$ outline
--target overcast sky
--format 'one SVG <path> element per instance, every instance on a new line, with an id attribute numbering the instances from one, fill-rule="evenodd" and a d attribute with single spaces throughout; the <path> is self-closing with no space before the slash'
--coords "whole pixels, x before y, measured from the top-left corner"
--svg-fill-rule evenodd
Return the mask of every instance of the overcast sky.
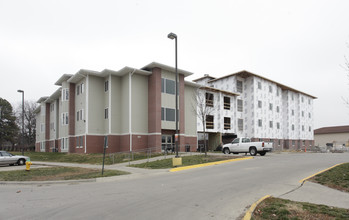
<path id="1" fill-rule="evenodd" d="M 140 68 L 154 61 L 168 65 L 174 66 L 174 42 L 167 38 L 168 33 L 173 32 L 178 35 L 178 67 L 195 74 L 185 79 L 190 81 L 206 74 L 216 77 L 222 76 L 242 70 L 246 70 L 286 85 L 317 97 L 314 106 L 315 128 L 338 125 L 349 125 L 349 108 L 345 106 L 342 97 L 349 97 L 349 80 L 343 67 L 345 55 L 349 56 L 349 0 L 315 0 L 269 1 L 255 0 L 199 1 L 181 0 L 124 0 L 98 0 L 93 1 L 83 0 L 29 0 L 0 0 L 0 97 L 8 100 L 12 105 L 17 106 L 21 101 L 21 94 L 17 93 L 17 89 L 25 90 L 25 99 L 36 101 L 42 96 L 50 96 L 58 87 L 54 85 L 62 74 L 74 74 L 80 69 L 89 69 L 99 71 L 106 69 L 118 70 L 125 66 Z"/>

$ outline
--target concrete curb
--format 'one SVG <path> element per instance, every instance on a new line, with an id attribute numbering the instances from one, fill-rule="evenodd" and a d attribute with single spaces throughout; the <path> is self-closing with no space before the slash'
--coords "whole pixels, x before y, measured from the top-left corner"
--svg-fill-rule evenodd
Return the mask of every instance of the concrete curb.
<path id="1" fill-rule="evenodd" d="M 213 162 L 201 164 L 194 165 L 181 167 L 170 169 L 169 172 L 174 172 L 190 169 L 202 167 L 216 165 L 229 162 L 238 161 L 244 160 L 253 159 L 253 157 L 248 157 L 244 158 L 239 158 L 227 160 Z"/>
<path id="2" fill-rule="evenodd" d="M 318 172 L 305 178 L 300 180 L 299 183 L 305 184 L 304 183 L 304 182 L 313 177 L 319 174 L 329 170 L 333 168 L 343 164 L 344 163 L 339 163 L 341 164 L 337 164 L 333 166 Z"/>
<path id="3" fill-rule="evenodd" d="M 244 220 L 250 220 L 252 216 L 252 214 L 254 211 L 257 205 L 267 198 L 271 197 L 269 196 L 271 195 L 267 195 L 261 198 L 256 202 L 252 204 L 248 211 L 246 213 L 243 219 Z"/>
<path id="4" fill-rule="evenodd" d="M 0 185 L 40 185 L 57 184 L 67 184 L 72 183 L 89 182 L 96 182 L 96 178 L 92 178 L 94 179 L 89 179 L 71 180 L 66 180 L 48 181 L 0 181 Z"/>

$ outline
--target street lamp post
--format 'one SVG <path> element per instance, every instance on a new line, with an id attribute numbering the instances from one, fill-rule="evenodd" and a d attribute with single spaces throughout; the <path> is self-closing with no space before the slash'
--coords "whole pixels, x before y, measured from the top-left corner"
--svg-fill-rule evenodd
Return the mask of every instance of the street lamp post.
<path id="1" fill-rule="evenodd" d="M 22 93 L 22 155 L 24 155 L 24 91 L 22 90 L 17 90 L 17 92 Z"/>
<path id="2" fill-rule="evenodd" d="M 179 136 L 178 131 L 178 75 L 177 58 L 177 35 L 171 32 L 171 33 L 168 34 L 168 38 L 173 39 L 171 40 L 175 39 L 175 69 L 176 73 L 175 88 L 176 88 L 175 91 L 176 95 L 175 96 L 175 105 L 176 125 L 175 141 L 176 149 L 176 157 L 180 157 L 178 155 L 178 140 Z"/>

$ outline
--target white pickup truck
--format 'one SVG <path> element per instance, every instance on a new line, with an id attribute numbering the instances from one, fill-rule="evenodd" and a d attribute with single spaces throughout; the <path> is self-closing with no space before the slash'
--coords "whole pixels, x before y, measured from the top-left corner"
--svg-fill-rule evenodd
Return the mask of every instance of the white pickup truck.
<path id="1" fill-rule="evenodd" d="M 232 153 L 236 154 L 241 153 L 250 153 L 251 156 L 255 156 L 258 152 L 261 156 L 263 156 L 268 152 L 272 151 L 273 149 L 273 145 L 272 143 L 264 142 L 251 142 L 250 138 L 249 138 L 239 137 L 241 138 L 236 138 L 230 143 L 223 145 L 223 146 L 222 150 L 224 154 L 228 154 Z"/>

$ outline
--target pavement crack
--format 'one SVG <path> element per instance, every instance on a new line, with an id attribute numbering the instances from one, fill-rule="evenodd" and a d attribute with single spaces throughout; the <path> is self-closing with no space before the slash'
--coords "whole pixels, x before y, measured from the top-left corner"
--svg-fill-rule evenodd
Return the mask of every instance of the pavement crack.
<path id="1" fill-rule="evenodd" d="M 288 194 L 293 192 L 297 190 L 303 186 L 305 182 L 305 180 L 300 184 L 302 185 L 298 186 L 295 188 L 285 193 L 278 196 L 279 197 L 281 197 Z"/>

